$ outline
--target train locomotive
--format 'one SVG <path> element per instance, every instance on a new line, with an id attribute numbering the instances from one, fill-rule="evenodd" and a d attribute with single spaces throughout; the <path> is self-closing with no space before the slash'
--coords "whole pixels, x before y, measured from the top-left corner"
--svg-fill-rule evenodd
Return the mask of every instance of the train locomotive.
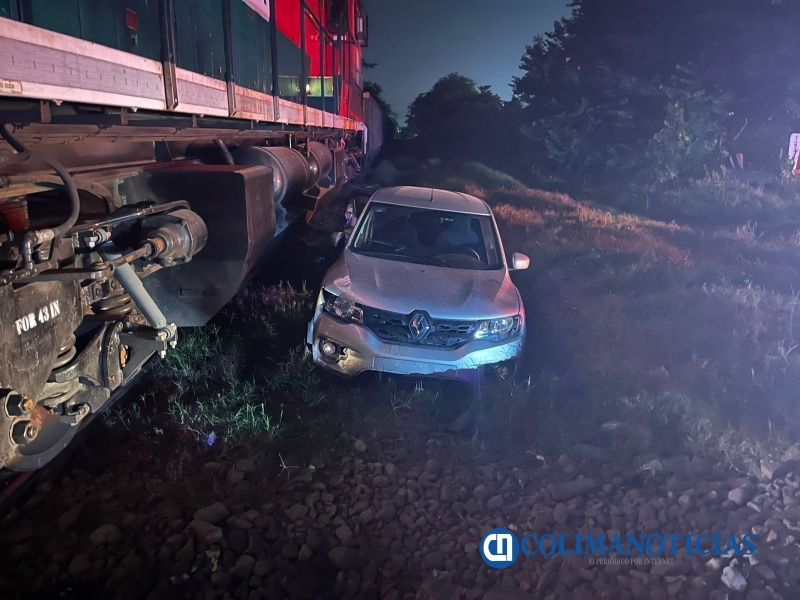
<path id="1" fill-rule="evenodd" d="M 369 115 L 380 115 L 362 89 L 362 49 L 367 43 L 367 16 L 360 0 L 0 0 L 0 315 L 0 476 L 37 470 L 58 455 L 91 418 L 109 404 L 153 355 L 163 355 L 180 343 L 177 328 L 204 324 L 234 296 L 252 273 L 271 240 L 293 219 L 307 218 L 333 198 L 350 176 L 377 152 L 380 122 L 370 123 Z"/>

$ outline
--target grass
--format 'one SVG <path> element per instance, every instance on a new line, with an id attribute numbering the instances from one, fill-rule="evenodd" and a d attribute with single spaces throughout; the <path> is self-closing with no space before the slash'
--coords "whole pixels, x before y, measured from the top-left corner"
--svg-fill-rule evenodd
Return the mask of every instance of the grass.
<path id="1" fill-rule="evenodd" d="M 314 298 L 313 292 L 307 288 L 307 284 L 304 280 L 298 290 L 288 282 L 270 286 L 265 286 L 261 284 L 252 284 L 244 288 L 226 308 L 223 313 L 232 320 L 237 320 L 247 323 L 261 323 L 267 318 L 268 327 L 274 329 L 274 323 L 268 318 L 295 321 L 306 315 Z"/>
<path id="2" fill-rule="evenodd" d="M 435 380 L 419 380 L 413 381 L 384 376 L 378 378 L 378 389 L 380 397 L 386 400 L 389 405 L 388 419 L 392 419 L 396 424 L 401 424 L 415 418 L 419 418 L 430 421 L 443 427 L 447 427 L 449 414 L 446 410 L 449 404 L 446 400 L 442 382 Z"/>
<path id="3" fill-rule="evenodd" d="M 529 323 L 528 356 L 522 361 L 523 376 L 481 386 L 483 403 L 478 411 L 481 447 L 531 449 L 556 456 L 582 443 L 608 445 L 607 423 L 612 421 L 643 428 L 652 435 L 626 441 L 615 433 L 611 451 L 625 458 L 652 453 L 662 456 L 680 452 L 704 454 L 723 466 L 753 472 L 759 459 L 800 438 L 796 393 L 800 379 L 800 323 L 796 323 L 800 283 L 800 217 L 789 198 L 796 184 L 784 182 L 781 188 L 760 188 L 735 180 L 709 180 L 667 190 L 650 190 L 649 204 L 637 214 L 577 200 L 561 193 L 531 189 L 483 167 L 465 166 L 416 173 L 413 182 L 467 191 L 486 200 L 495 212 L 507 252 L 523 252 L 531 256 L 531 269 L 512 275 L 525 300 Z M 436 381 L 410 382 L 380 377 L 378 385 L 332 386 L 296 347 L 315 299 L 306 286 L 276 286 L 250 285 L 225 311 L 218 324 L 183 334 L 180 346 L 152 375 L 155 393 L 169 408 L 160 421 L 147 416 L 156 402 L 151 394 L 136 410 L 128 404 L 110 419 L 118 426 L 131 429 L 140 422 L 149 436 L 173 437 L 207 447 L 209 434 L 215 433 L 214 449 L 235 453 L 238 446 L 277 446 L 293 428 L 312 430 L 317 421 L 342 417 L 345 391 L 385 402 L 390 427 L 412 427 L 420 418 L 445 429 L 454 415 L 446 409 L 459 397 Z"/>
<path id="4" fill-rule="evenodd" d="M 179 344 L 174 351 L 167 353 L 163 363 L 163 371 L 166 376 L 193 382 L 208 376 L 208 372 L 199 367 L 203 365 L 214 364 L 216 369 L 220 369 L 220 363 L 212 360 L 219 357 L 227 364 L 221 367 L 223 371 L 227 368 L 235 368 L 236 357 L 231 355 L 230 349 L 226 352 L 223 341 L 220 337 L 220 329 L 215 324 L 190 330 L 184 330 L 179 340 Z"/>
<path id="5" fill-rule="evenodd" d="M 274 442 L 282 431 L 281 415 L 274 417 L 267 412 L 269 397 L 252 381 L 231 379 L 216 388 L 208 398 L 187 400 L 183 398 L 177 399 L 169 403 L 168 414 L 172 423 L 193 434 L 196 440 L 212 446 L 218 437 L 231 445 L 249 444 L 257 440 L 268 443 Z"/>
<path id="6" fill-rule="evenodd" d="M 800 198 L 800 184 L 796 178 L 763 178 L 754 181 L 732 172 L 721 174 L 711 174 L 701 179 L 681 182 L 669 188 L 655 186 L 636 188 L 619 205 L 635 213 L 651 215 L 664 220 L 674 219 L 683 222 L 732 225 L 746 221 L 774 222 L 788 219 L 794 222 L 800 221 L 800 208 L 797 203 Z"/>
<path id="7" fill-rule="evenodd" d="M 323 387 L 321 379 L 309 356 L 303 352 L 295 350 L 289 353 L 288 360 L 278 364 L 271 377 L 264 382 L 265 388 L 273 392 L 291 392 L 309 406 L 314 407 L 321 405 L 328 399 L 328 394 Z"/>
<path id="8" fill-rule="evenodd" d="M 796 323 L 800 268 L 796 258 L 800 216 L 792 196 L 798 185 L 785 183 L 779 188 L 755 187 L 735 179 L 707 179 L 678 190 L 653 190 L 647 217 L 576 200 L 564 194 L 524 188 L 513 190 L 494 186 L 471 190 L 493 206 L 507 252 L 524 252 L 532 258 L 531 270 L 513 275 L 524 296 L 531 326 L 526 368 L 531 375 L 523 387 L 504 382 L 488 393 L 500 398 L 488 416 L 486 439 L 502 440 L 507 444 L 533 444 L 558 454 L 581 442 L 603 443 L 602 423 L 612 420 L 641 424 L 655 432 L 647 447 L 637 451 L 700 452 L 729 467 L 754 471 L 757 460 L 800 438 L 800 418 L 793 392 L 800 382 L 800 323 Z"/>
<path id="9" fill-rule="evenodd" d="M 154 430 L 182 444 L 193 443 L 199 448 L 212 446 L 224 453 L 241 448 L 248 453 L 261 451 L 276 443 L 291 424 L 304 420 L 307 410 L 315 410 L 328 400 L 329 393 L 316 369 L 302 351 L 296 351 L 287 346 L 305 326 L 311 312 L 313 296 L 304 283 L 299 288 L 283 283 L 275 286 L 249 285 L 224 310 L 217 323 L 182 331 L 179 344 L 163 361 L 151 363 L 142 386 L 149 391 L 119 404 L 103 418 L 108 427 L 121 427 L 137 437 L 149 438 Z M 279 361 L 264 360 L 270 356 L 284 356 Z M 184 464 L 187 454 L 183 449 L 181 456 Z"/>

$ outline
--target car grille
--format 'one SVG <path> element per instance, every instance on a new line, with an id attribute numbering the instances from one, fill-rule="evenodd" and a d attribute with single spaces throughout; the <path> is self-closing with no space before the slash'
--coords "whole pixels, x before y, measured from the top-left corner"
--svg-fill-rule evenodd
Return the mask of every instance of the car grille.
<path id="1" fill-rule="evenodd" d="M 430 330 L 420 339 L 415 339 L 411 332 L 409 325 L 414 313 L 408 315 L 384 311 L 368 307 L 363 307 L 364 315 L 364 324 L 380 339 L 387 342 L 423 346 L 449 348 L 458 348 L 469 341 L 478 325 L 478 321 L 459 321 L 429 318 Z"/>

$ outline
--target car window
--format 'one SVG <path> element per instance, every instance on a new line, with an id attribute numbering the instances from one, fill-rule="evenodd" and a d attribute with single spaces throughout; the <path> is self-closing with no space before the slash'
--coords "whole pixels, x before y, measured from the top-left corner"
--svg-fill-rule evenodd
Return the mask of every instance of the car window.
<path id="1" fill-rule="evenodd" d="M 471 269 L 493 269 L 502 267 L 494 223 L 490 216 L 372 203 L 361 221 L 350 248 L 353 252 L 373 254 L 390 259 L 411 262 L 436 264 L 452 268 Z"/>

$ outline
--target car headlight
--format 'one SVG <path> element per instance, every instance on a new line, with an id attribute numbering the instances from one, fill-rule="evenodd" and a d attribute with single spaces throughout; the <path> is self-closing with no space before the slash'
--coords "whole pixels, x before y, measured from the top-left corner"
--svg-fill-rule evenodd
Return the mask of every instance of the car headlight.
<path id="1" fill-rule="evenodd" d="M 479 323 L 473 335 L 474 339 L 487 340 L 501 340 L 515 335 L 519 333 L 521 324 L 521 317 L 519 315 L 511 317 L 506 317 L 478 322 Z"/>
<path id="2" fill-rule="evenodd" d="M 323 291 L 324 299 L 324 309 L 329 313 L 341 319 L 351 321 L 358 323 L 363 323 L 363 310 L 356 302 L 337 296 L 327 291 Z"/>

